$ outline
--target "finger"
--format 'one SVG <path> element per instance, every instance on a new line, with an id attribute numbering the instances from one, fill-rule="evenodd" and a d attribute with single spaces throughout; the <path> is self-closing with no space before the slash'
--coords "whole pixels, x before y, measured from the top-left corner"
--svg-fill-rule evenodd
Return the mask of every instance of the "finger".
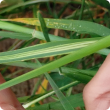
<path id="1" fill-rule="evenodd" d="M 100 68 L 96 74 L 95 77 L 93 77 L 91 81 L 87 84 L 87 86 L 90 90 L 90 88 L 95 90 L 95 92 L 99 93 L 97 94 L 101 93 L 100 94 L 106 93 L 105 92 L 110 90 L 110 54 L 109 54 Z"/>
<path id="2" fill-rule="evenodd" d="M 101 109 L 100 110 L 103 110 L 108 108 L 109 105 L 110 107 L 110 91 L 109 93 L 110 89 L 110 54 L 109 54 L 100 68 L 96 74 L 92 79 L 85 87 L 83 92 L 83 96 L 84 100 L 87 110 L 94 110 L 92 109 L 97 110 L 93 108 L 95 108 L 95 105 L 98 110 L 99 110 L 99 107 L 101 107 Z M 103 108 L 104 107 L 106 108 Z"/>
<path id="3" fill-rule="evenodd" d="M 24 110 L 24 109 L 19 102 L 14 94 L 11 90 L 10 88 L 6 88 L 8 89 L 1 90 L 0 93 L 0 106 L 4 106 L 4 104 L 7 104 L 12 108 L 13 106 L 13 110 L 14 110 L 15 107 L 17 110 Z M 0 84 L 4 83 L 5 81 L 1 74 L 0 75 Z M 5 106 L 5 109 L 4 110 L 7 108 Z M 8 110 L 9 110 L 9 109 L 8 108 Z M 10 110 L 11 110 L 11 109 L 10 108 Z M 11 106 L 12 106 L 12 107 L 11 107 Z"/>
<path id="4" fill-rule="evenodd" d="M 8 104 L 0 104 L 0 110 L 20 110 Z"/>

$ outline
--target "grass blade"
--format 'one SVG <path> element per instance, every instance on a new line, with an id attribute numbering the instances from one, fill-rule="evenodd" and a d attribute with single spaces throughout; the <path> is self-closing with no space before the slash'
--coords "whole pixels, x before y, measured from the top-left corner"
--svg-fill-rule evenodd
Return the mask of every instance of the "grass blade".
<path id="1" fill-rule="evenodd" d="M 61 29 L 65 30 L 74 31 L 80 33 L 88 33 L 86 34 L 90 33 L 95 34 L 102 36 L 106 36 L 110 35 L 110 29 L 102 25 L 95 23 L 87 21 L 76 20 L 72 20 L 58 19 L 54 19 L 46 18 L 44 19 L 47 27 L 50 28 Z M 15 19 L 6 19 L 6 21 L 12 21 L 19 22 L 27 24 L 40 26 L 40 23 L 38 19 L 36 18 L 19 18 Z"/>
<path id="2" fill-rule="evenodd" d="M 50 42 L 50 39 L 48 34 L 48 30 L 47 30 L 45 22 L 42 16 L 38 10 L 38 14 L 37 12 L 38 16 L 42 30 L 45 38 L 47 42 Z"/>
<path id="3" fill-rule="evenodd" d="M 66 72 L 62 73 L 62 74 L 67 76 L 68 77 L 79 81 L 84 83 L 88 83 L 92 78 L 92 77 L 78 72 L 72 73 L 64 73 Z"/>
<path id="4" fill-rule="evenodd" d="M 81 20 L 83 15 L 84 8 L 85 2 L 85 0 L 82 0 L 81 12 L 79 18 L 79 20 Z"/>
<path id="5" fill-rule="evenodd" d="M 107 47 L 110 46 L 110 42 L 109 42 L 110 40 L 110 36 L 108 36 L 98 41 L 97 42 L 85 47 L 70 54 L 64 57 L 52 62 L 41 67 L 25 74 L 9 81 L 5 83 L 0 85 L 0 90 L 4 89 L 11 86 L 15 85 L 19 83 L 35 77 L 40 75 L 44 73 L 59 67 L 66 64 L 79 59 L 86 56 L 91 54 L 99 50 Z"/>
<path id="6" fill-rule="evenodd" d="M 34 0 L 30 0 L 32 1 L 23 2 L 16 5 L 15 5 L 8 7 L 5 9 L 1 11 L 0 10 L 0 14 L 2 14 L 11 10 L 15 9 L 19 7 L 33 4 L 38 3 L 47 2 L 51 1 L 49 2 L 55 2 L 52 0 L 36 0 L 38 1 Z M 65 1 L 63 0 L 56 0 L 56 2 L 60 2 L 63 3 L 61 2 L 68 3 L 73 1 L 70 0 Z M 74 2 L 76 2 L 75 0 Z M 79 3 L 80 3 L 80 2 L 79 1 Z"/>
<path id="7" fill-rule="evenodd" d="M 25 48 L 12 51 L 5 52 L 1 52 L 0 55 L 0 64 L 3 63 L 15 62 L 16 61 L 27 60 L 37 58 L 39 58 L 53 56 L 59 55 L 72 53 L 74 51 L 81 48 L 93 43 L 97 41 L 99 41 L 97 40 L 101 38 L 90 39 L 88 38 L 89 39 L 69 40 L 65 41 L 61 41 L 46 43 L 32 46 Z"/>
<path id="8" fill-rule="evenodd" d="M 28 40 L 32 38 L 32 35 L 29 34 L 19 33 L 12 32 L 0 31 L 0 36 L 3 38 L 8 38 L 15 39 Z"/>
<path id="9" fill-rule="evenodd" d="M 36 38 L 40 39 L 45 40 L 45 37 L 44 37 L 42 32 L 37 31 L 33 29 L 31 29 L 17 25 L 11 23 L 0 21 L 0 28 L 3 29 L 11 31 L 20 32 L 20 33 L 29 34 L 33 36 L 30 38 Z M 52 42 L 53 41 L 58 41 L 67 40 L 67 39 L 53 35 L 49 34 L 49 36 Z M 10 28 L 9 29 L 9 27 L 10 27 Z"/>
<path id="10" fill-rule="evenodd" d="M 59 89 L 58 87 L 48 73 L 44 73 L 49 82 L 56 94 L 60 101 L 62 105 L 65 110 L 74 110 L 74 109 L 67 99 L 66 98 Z M 38 12 L 38 17 L 40 21 L 41 27 L 45 38 L 47 42 L 50 42 L 49 35 L 48 37 L 48 32 L 46 27 L 45 22 L 41 14 Z M 42 66 L 40 62 L 37 60 L 37 62 L 38 62 L 40 66 Z"/>
<path id="11" fill-rule="evenodd" d="M 52 87 L 59 99 L 61 103 L 65 110 L 74 110 L 74 109 L 65 96 L 64 96 L 55 83 L 49 75 L 50 74 L 46 74 L 46 76 L 48 79 Z"/>
<path id="12" fill-rule="evenodd" d="M 110 53 L 110 49 L 101 49 L 103 50 L 99 50 L 97 53 L 104 55 L 106 55 L 106 56 Z"/>
<path id="13" fill-rule="evenodd" d="M 30 109 L 35 110 L 48 110 L 45 108 L 48 108 L 50 110 L 64 110 L 61 104 L 61 102 L 60 104 L 58 100 L 57 102 L 54 102 L 42 105 L 28 108 L 27 110 L 32 110 Z M 67 98 L 71 104 L 73 108 L 79 107 L 80 106 L 84 106 L 83 97 L 82 99 L 82 94 L 74 94 L 76 95 L 72 95 L 68 97 Z"/>
<path id="14" fill-rule="evenodd" d="M 25 108 L 26 108 L 32 105 L 33 104 L 34 104 L 52 95 L 55 94 L 55 91 L 51 91 L 53 92 L 50 92 L 34 100 L 27 104 L 23 105 L 24 107 Z M 74 86 L 80 83 L 79 81 L 75 81 L 71 83 L 64 86 L 58 89 L 63 90 L 72 86 Z"/>

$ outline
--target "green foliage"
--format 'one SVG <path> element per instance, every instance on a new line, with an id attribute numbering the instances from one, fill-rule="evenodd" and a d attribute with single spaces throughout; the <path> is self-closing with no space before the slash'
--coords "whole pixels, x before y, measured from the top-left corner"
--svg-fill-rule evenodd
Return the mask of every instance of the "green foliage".
<path id="1" fill-rule="evenodd" d="M 94 4 L 88 1 L 82 0 L 77 1 L 77 0 L 43 0 L 20 0 L 18 1 L 10 0 L 10 2 L 7 0 L 1 4 L 3 4 L 3 8 L 0 4 L 1 9 L 0 14 L 0 42 L 8 38 L 15 39 L 20 39 L 14 43 L 10 49 L 4 52 L 0 52 L 0 67 L 4 67 L 3 73 L 7 70 L 8 66 L 16 66 L 34 69 L 27 73 L 17 77 L 13 79 L 6 77 L 6 79 L 10 80 L 5 83 L 0 85 L 0 90 L 7 88 L 22 82 L 36 77 L 40 77 L 39 81 L 33 89 L 34 93 L 32 96 L 27 96 L 19 98 L 18 99 L 23 105 L 27 110 L 52 110 L 50 109 L 59 110 L 74 110 L 75 107 L 82 107 L 83 110 L 84 105 L 82 97 L 82 94 L 72 95 L 72 89 L 70 89 L 80 83 L 84 83 L 84 84 L 88 83 L 97 72 L 95 68 L 100 68 L 96 65 L 101 65 L 104 59 L 110 52 L 109 45 L 110 47 L 110 34 L 109 12 L 110 4 L 105 0 L 102 1 L 98 0 L 93 0 Z M 35 95 L 36 89 L 37 91 L 38 86 L 42 79 L 41 75 L 45 75 L 47 79 L 52 87 L 53 91 L 48 91 L 46 90 L 44 94 Z M 33 11 L 33 16 L 39 18 L 25 18 L 21 18 L 20 14 L 25 12 L 26 9 Z M 97 5 L 95 4 L 102 5 L 103 9 L 105 15 L 101 16 L 102 9 L 98 10 L 99 15 L 97 16 L 93 10 Z M 38 102 L 42 100 L 48 98 L 46 97 L 51 97 L 56 101 L 41 105 Z M 99 58 L 104 58 L 100 61 L 96 62 L 95 54 Z M 58 12 L 56 6 L 59 5 L 63 7 Z M 69 12 L 65 14 L 65 11 L 69 9 L 74 12 Z M 14 18 L 17 13 L 20 18 Z M 58 100 L 54 95 L 55 93 L 58 97 Z M 14 17 L 10 18 L 9 15 L 13 15 Z M 48 16 L 47 18 L 43 18 L 42 16 Z M 77 9 L 78 6 L 81 6 L 81 8 Z M 35 44 L 31 47 L 30 44 Z M 17 47 L 17 49 L 15 50 L 12 49 Z M 44 11 L 42 7 L 46 8 Z M 23 44 L 19 46 L 20 42 Z M 37 45 L 35 42 L 33 41 L 37 41 Z M 41 41 L 46 43 L 40 43 Z M 69 97 L 65 95 L 67 93 Z M 34 104 L 34 107 L 30 106 Z M 8 65 L 7 67 L 4 65 Z M 71 6 L 74 5 L 75 7 Z"/>
<path id="2" fill-rule="evenodd" d="M 39 106 L 36 105 L 35 107 L 31 107 L 26 110 L 51 110 L 49 109 L 58 110 L 64 110 L 61 104 L 61 102 L 60 104 L 58 100 L 57 102 L 50 103 Z M 72 95 L 68 97 L 67 98 L 71 104 L 73 108 L 80 106 L 84 106 L 82 95 L 83 94 L 75 94 L 77 95 Z"/>

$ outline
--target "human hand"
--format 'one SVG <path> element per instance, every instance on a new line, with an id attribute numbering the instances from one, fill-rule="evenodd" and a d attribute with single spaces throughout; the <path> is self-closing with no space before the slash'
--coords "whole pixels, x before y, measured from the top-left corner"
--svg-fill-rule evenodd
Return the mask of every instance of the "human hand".
<path id="1" fill-rule="evenodd" d="M 100 68 L 97 73 L 92 79 L 85 87 L 83 91 L 83 99 L 85 104 L 86 110 L 110 110 L 110 109 L 108 109 L 110 106 L 110 54 L 109 54 L 104 62 Z"/>
<path id="2" fill-rule="evenodd" d="M 0 110 L 25 110 L 21 105 L 14 94 L 11 90 L 10 88 L 6 88 L 8 89 L 1 90 L 0 93 Z M 4 83 L 5 81 L 1 74 L 0 75 L 0 84 Z"/>

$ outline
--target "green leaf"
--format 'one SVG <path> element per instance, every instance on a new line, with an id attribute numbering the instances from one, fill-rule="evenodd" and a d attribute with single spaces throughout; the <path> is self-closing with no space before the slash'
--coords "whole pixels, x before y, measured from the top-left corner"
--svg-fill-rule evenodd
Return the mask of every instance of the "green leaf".
<path id="1" fill-rule="evenodd" d="M 45 74 L 48 79 L 50 83 L 50 84 L 55 92 L 57 96 L 58 97 L 60 102 L 61 102 L 62 105 L 65 110 L 74 110 L 74 109 L 68 100 L 59 89 L 58 87 L 53 80 L 49 75 L 50 74 Z"/>
<path id="2" fill-rule="evenodd" d="M 37 12 L 40 23 L 44 36 L 47 42 L 50 42 L 50 38 L 49 37 L 47 28 L 44 20 L 42 16 L 39 11 Z"/>
<path id="3" fill-rule="evenodd" d="M 89 70 L 85 70 L 72 68 L 66 67 L 61 67 L 62 75 L 61 75 L 58 73 L 56 73 L 60 71 L 57 69 L 50 71 L 54 73 L 50 74 L 52 78 L 58 85 L 62 85 L 71 81 L 71 80 L 64 76 L 63 73 L 67 74 L 72 73 L 76 73 L 74 74 L 80 73 L 84 75 L 86 75 L 92 77 L 96 74 L 97 71 Z M 26 67 L 25 68 L 27 67 L 30 68 L 35 69 L 39 67 L 39 65 L 35 63 L 25 62 L 17 62 L 15 63 L 10 63 L 5 65 L 9 65 L 22 67 Z M 44 65 L 43 63 L 42 65 Z"/>
<path id="4" fill-rule="evenodd" d="M 108 36 L 90 45 L 76 51 L 64 57 L 50 63 L 43 66 L 39 68 L 29 72 L 23 75 L 11 80 L 0 85 L 0 90 L 4 89 L 11 86 L 15 85 L 19 83 L 30 79 L 38 76 L 44 73 L 54 69 L 62 66 L 66 64 L 79 59 L 86 56 L 91 54 L 99 50 L 107 47 L 110 46 L 110 41 L 109 43 L 110 39 L 110 36 Z"/>
<path id="5" fill-rule="evenodd" d="M 58 100 L 57 102 L 54 102 L 42 105 L 28 108 L 27 110 L 46 110 L 47 107 L 48 109 L 49 110 L 64 110 L 62 104 L 61 106 L 61 102 L 60 104 Z M 68 97 L 67 98 L 71 104 L 73 108 L 81 106 L 84 106 L 83 97 L 82 99 L 82 94 L 74 94 L 76 95 L 72 95 Z M 65 101 L 65 103 L 66 103 L 66 102 Z"/>
<path id="6" fill-rule="evenodd" d="M 46 18 L 44 19 L 46 24 L 46 25 L 48 28 L 61 29 L 65 30 L 74 31 L 80 33 L 85 33 L 89 34 L 88 33 L 92 34 L 96 34 L 101 36 L 105 36 L 110 35 L 110 29 L 102 25 L 95 23 L 87 21 L 76 20 L 72 20 L 58 19 L 54 19 Z M 24 23 L 32 25 L 35 25 L 40 26 L 40 23 L 38 19 L 36 18 L 18 18 L 16 19 L 5 19 L 8 21 L 12 21 Z M 0 27 L 2 27 L 1 25 Z"/>
<path id="7" fill-rule="evenodd" d="M 74 109 L 70 103 L 69 102 L 64 95 L 59 89 L 58 87 L 48 73 L 44 73 L 49 82 L 56 94 L 59 99 L 60 102 L 65 110 L 74 110 Z M 48 32 L 46 27 L 45 22 L 41 14 L 38 12 L 38 17 L 40 21 L 41 27 L 43 31 L 44 36 L 47 42 L 50 42 L 49 35 L 48 37 Z M 42 66 L 40 62 L 37 60 L 37 62 L 38 62 L 40 66 Z M 65 103 L 66 103 L 66 104 L 65 105 Z"/>
<path id="8" fill-rule="evenodd" d="M 77 72 L 73 73 L 64 73 L 66 72 L 62 73 L 70 78 L 75 79 L 73 80 L 77 80 L 84 83 L 88 83 L 92 78 L 91 76 L 85 75 L 81 73 Z"/>
<path id="9" fill-rule="evenodd" d="M 70 73 L 75 74 L 79 73 L 83 75 L 86 75 L 92 77 L 96 74 L 97 71 L 89 70 L 85 70 L 72 68 L 66 67 L 61 67 L 62 73 L 63 74 L 64 73 L 69 74 Z"/>
<path id="10" fill-rule="evenodd" d="M 34 0 L 29 0 L 31 1 L 23 2 L 22 2 L 18 4 L 8 7 L 1 11 L 0 10 L 0 14 L 2 14 L 11 10 L 15 9 L 19 7 L 33 4 L 38 3 L 47 2 L 51 1 L 49 2 L 55 2 L 52 0 L 36 0 L 38 1 Z M 70 0 L 65 1 L 63 0 L 56 0 L 56 2 L 59 2 L 63 3 L 61 2 L 68 3 L 73 1 Z"/>
<path id="11" fill-rule="evenodd" d="M 17 39 L 26 40 L 32 39 L 32 35 L 30 34 L 18 33 L 12 32 L 0 31 L 0 37 L 5 38 Z"/>
<path id="12" fill-rule="evenodd" d="M 1 52 L 0 55 L 0 64 L 3 63 L 13 62 L 17 61 L 26 60 L 37 58 L 47 57 L 52 56 L 64 54 L 68 54 L 73 52 L 75 50 L 79 49 L 95 42 L 99 39 L 101 38 L 97 38 L 93 39 L 87 38 L 89 39 L 81 39 L 73 40 L 61 41 L 46 43 L 41 44 L 33 46 L 32 46 L 25 48 L 12 51 L 5 52 Z"/>
<path id="13" fill-rule="evenodd" d="M 27 104 L 23 105 L 24 108 L 26 108 L 33 104 L 34 104 L 52 95 L 55 94 L 55 91 L 52 91 L 44 95 L 42 95 L 42 96 L 38 98 L 38 97 L 35 99 L 34 99 Z M 75 81 L 71 83 L 64 86 L 58 89 L 63 90 L 64 90 L 68 88 L 76 85 L 80 83 L 79 81 Z"/>
<path id="14" fill-rule="evenodd" d="M 53 73 L 50 74 L 50 75 L 54 81 L 57 85 L 58 87 L 62 87 L 67 84 L 68 84 L 74 80 L 70 78 L 63 75 L 58 74 L 60 73 L 55 72 Z M 62 70 L 62 67 L 61 68 Z M 69 68 L 68 67 L 68 69 L 69 69 Z"/>
<path id="15" fill-rule="evenodd" d="M 9 0 L 11 1 L 7 0 L 0 0 L 0 8 L 6 7 L 12 5 L 17 4 L 23 1 L 21 0 Z"/>
<path id="16" fill-rule="evenodd" d="M 31 29 L 17 25 L 11 23 L 0 21 L 0 28 L 3 29 L 7 30 L 12 31 L 18 32 L 31 35 L 32 37 L 30 38 L 36 38 L 40 39 L 45 40 L 45 37 L 44 37 L 42 32 L 36 31 L 35 29 Z M 53 41 L 58 41 L 67 40 L 67 39 L 53 35 L 49 34 L 50 40 Z M 10 27 L 10 28 L 9 29 L 9 27 Z"/>
<path id="17" fill-rule="evenodd" d="M 106 55 L 106 56 L 110 53 L 110 49 L 101 49 L 103 50 L 99 50 L 97 53 L 104 55 Z"/>

